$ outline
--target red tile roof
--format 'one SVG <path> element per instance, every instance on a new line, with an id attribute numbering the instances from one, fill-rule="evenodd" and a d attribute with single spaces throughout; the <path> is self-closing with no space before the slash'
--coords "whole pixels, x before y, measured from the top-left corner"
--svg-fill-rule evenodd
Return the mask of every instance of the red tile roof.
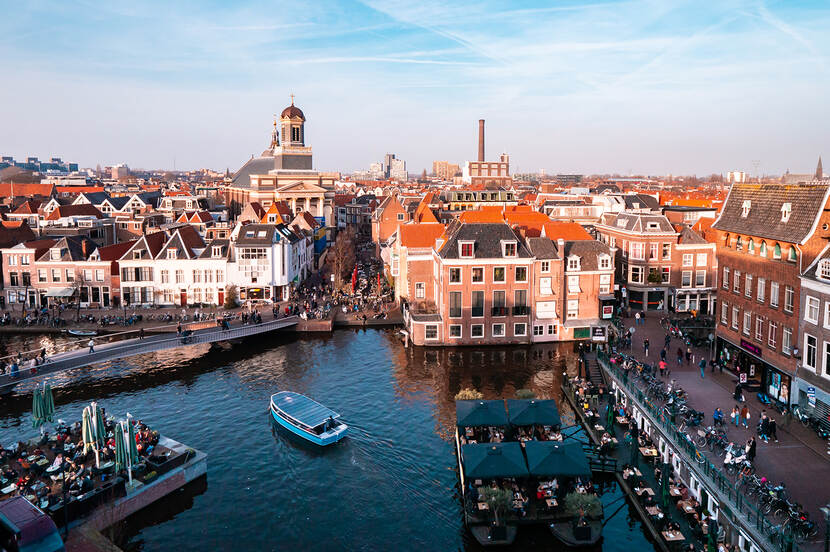
<path id="1" fill-rule="evenodd" d="M 436 240 L 444 233 L 445 227 L 439 223 L 422 223 L 420 224 L 404 224 L 399 226 L 398 231 L 401 246 L 418 248 L 434 246 Z"/>
<path id="2" fill-rule="evenodd" d="M 56 186 L 56 193 L 63 195 L 75 195 L 83 193 L 89 193 L 104 192 L 105 188 L 101 186 Z"/>
<path id="3" fill-rule="evenodd" d="M 93 216 L 98 219 L 107 218 L 96 207 L 90 204 L 80 204 L 76 205 L 62 205 L 58 207 L 44 219 L 50 221 L 59 220 L 60 218 L 72 216 Z"/>
<path id="4" fill-rule="evenodd" d="M 37 196 L 44 197 L 48 197 L 54 194 L 55 187 L 51 184 L 31 183 L 22 183 L 2 182 L 0 185 L 0 197 L 32 197 Z"/>
<path id="5" fill-rule="evenodd" d="M 13 214 L 37 214 L 39 206 L 41 205 L 41 201 L 29 200 L 25 200 L 19 207 L 13 211 Z"/>

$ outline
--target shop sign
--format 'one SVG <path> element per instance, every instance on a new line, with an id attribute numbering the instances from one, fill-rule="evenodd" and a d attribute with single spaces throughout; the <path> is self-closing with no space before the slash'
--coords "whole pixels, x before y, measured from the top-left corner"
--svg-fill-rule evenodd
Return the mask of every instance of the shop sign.
<path id="1" fill-rule="evenodd" d="M 762 355 L 762 349 L 756 345 L 741 338 L 740 343 L 741 347 L 759 357 L 763 356 Z"/>
<path id="2" fill-rule="evenodd" d="M 741 372 L 740 375 L 740 383 L 743 384 L 747 383 L 747 375 L 745 372 Z"/>
<path id="3" fill-rule="evenodd" d="M 611 319 L 613 315 L 614 308 L 613 305 L 604 305 L 602 308 L 602 318 L 605 319 Z"/>
<path id="4" fill-rule="evenodd" d="M 808 404 L 811 408 L 815 408 L 816 404 L 816 396 L 815 387 L 809 386 L 806 391 L 807 396 Z"/>
<path id="5" fill-rule="evenodd" d="M 592 327 L 592 341 L 604 341 L 606 338 L 606 328 L 603 326 Z"/>

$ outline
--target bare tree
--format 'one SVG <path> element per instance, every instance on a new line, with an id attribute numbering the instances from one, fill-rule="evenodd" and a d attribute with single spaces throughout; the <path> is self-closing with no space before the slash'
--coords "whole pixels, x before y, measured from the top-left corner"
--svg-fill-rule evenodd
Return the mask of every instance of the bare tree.
<path id="1" fill-rule="evenodd" d="M 333 249 L 333 273 L 335 276 L 335 287 L 339 289 L 343 286 L 343 278 L 346 271 L 351 270 L 355 263 L 355 233 L 353 228 L 350 227 L 338 233 Z"/>
<path id="2" fill-rule="evenodd" d="M 83 291 L 89 283 L 84 274 L 83 271 L 77 271 L 71 287 L 73 291 L 73 295 L 76 300 L 76 322 L 80 321 L 81 300 Z"/>

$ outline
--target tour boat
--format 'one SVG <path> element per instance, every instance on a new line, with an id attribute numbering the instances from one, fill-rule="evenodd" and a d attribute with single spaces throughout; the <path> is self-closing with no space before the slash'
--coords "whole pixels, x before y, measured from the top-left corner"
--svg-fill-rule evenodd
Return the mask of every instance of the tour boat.
<path id="1" fill-rule="evenodd" d="M 74 329 L 70 329 L 66 332 L 74 336 L 81 336 L 85 337 L 90 336 L 96 336 L 98 331 L 92 330 Z"/>
<path id="2" fill-rule="evenodd" d="M 271 396 L 270 408 L 272 416 L 277 423 L 294 434 L 320 446 L 330 445 L 342 439 L 347 434 L 348 426 L 338 420 L 341 415 L 301 394 L 288 391 L 281 391 Z"/>

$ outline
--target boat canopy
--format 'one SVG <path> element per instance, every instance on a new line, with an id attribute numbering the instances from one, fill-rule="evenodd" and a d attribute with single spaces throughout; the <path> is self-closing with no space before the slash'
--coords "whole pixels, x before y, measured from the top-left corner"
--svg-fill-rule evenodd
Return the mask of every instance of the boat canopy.
<path id="1" fill-rule="evenodd" d="M 557 441 L 525 441 L 525 451 L 529 473 L 534 476 L 547 477 L 591 477 L 591 470 L 581 443 L 575 442 L 565 443 Z"/>
<path id="2" fill-rule="evenodd" d="M 309 398 L 303 395 L 296 393 L 287 391 L 283 391 L 272 395 L 271 400 L 274 406 L 290 417 L 308 427 L 313 428 L 322 424 L 330 418 L 337 419 L 339 414 Z"/>
<path id="3" fill-rule="evenodd" d="M 561 426 L 561 421 L 556 401 L 551 399 L 546 400 L 536 399 L 507 399 L 509 420 L 511 425 L 517 426 L 541 425 L 546 426 Z"/>
<path id="4" fill-rule="evenodd" d="M 488 479 L 507 477 L 526 477 L 528 473 L 521 446 L 518 442 L 493 443 L 469 444 L 463 445 L 461 450 L 465 476 L 469 478 Z"/>
<path id="5" fill-rule="evenodd" d="M 457 426 L 461 427 L 506 426 L 508 425 L 507 415 L 503 400 L 456 400 Z"/>

